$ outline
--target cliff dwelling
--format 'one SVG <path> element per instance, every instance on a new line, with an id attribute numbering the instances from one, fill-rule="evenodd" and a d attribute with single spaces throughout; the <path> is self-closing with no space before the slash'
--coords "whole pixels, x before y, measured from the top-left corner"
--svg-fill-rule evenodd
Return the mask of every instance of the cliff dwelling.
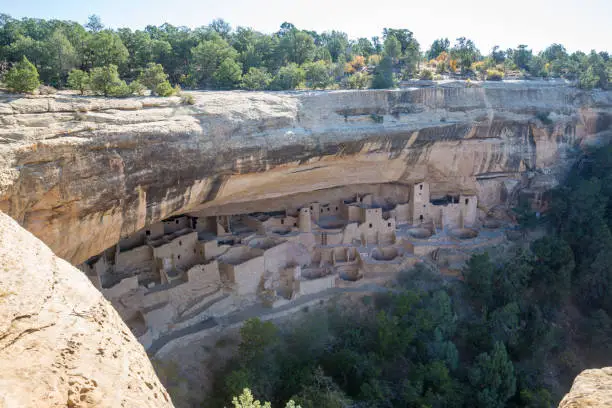
<path id="1" fill-rule="evenodd" d="M 447 194 L 432 199 L 429 182 L 424 181 L 413 185 L 380 185 L 377 193 L 355 194 L 326 202 L 312 201 L 305 205 L 264 212 L 209 215 L 205 210 L 172 217 L 144 228 L 82 264 L 80 268 L 113 304 L 145 347 L 161 337 L 211 317 L 254 304 L 261 304 L 273 308 L 289 304 L 300 298 L 354 285 L 407 269 L 439 249 L 462 249 L 469 250 L 500 241 L 504 235 L 500 225 L 488 226 L 478 220 L 478 200 L 475 194 Z"/>

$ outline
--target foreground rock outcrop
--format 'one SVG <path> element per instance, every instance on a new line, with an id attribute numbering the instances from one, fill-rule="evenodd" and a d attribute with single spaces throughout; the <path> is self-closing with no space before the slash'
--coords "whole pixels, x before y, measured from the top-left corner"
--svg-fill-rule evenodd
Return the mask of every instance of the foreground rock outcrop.
<path id="1" fill-rule="evenodd" d="M 564 397 L 558 408 L 575 408 L 608 407 L 612 406 L 612 366 L 600 369 L 592 369 L 586 370 L 577 376 L 569 393 Z"/>
<path id="2" fill-rule="evenodd" d="M 173 407 L 169 396 L 157 378 L 143 349 L 112 307 L 81 272 L 53 254 L 50 249 L 7 216 L 0 213 L 0 408 L 53 407 Z"/>
<path id="3" fill-rule="evenodd" d="M 562 85 L 524 84 L 486 84 L 477 88 L 456 84 L 420 89 L 285 93 L 195 92 L 195 105 L 182 104 L 180 98 L 148 98 L 108 99 L 67 95 L 32 98 L 0 97 L 0 208 L 73 264 L 81 263 L 145 226 L 175 214 L 206 210 L 210 215 L 239 213 L 283 208 L 287 201 L 313 200 L 313 194 L 368 184 L 430 182 L 433 195 L 447 192 L 477 194 L 479 205 L 485 211 L 522 191 L 542 192 L 554 185 L 568 169 L 582 144 L 608 139 L 612 133 L 612 92 L 586 92 Z"/>

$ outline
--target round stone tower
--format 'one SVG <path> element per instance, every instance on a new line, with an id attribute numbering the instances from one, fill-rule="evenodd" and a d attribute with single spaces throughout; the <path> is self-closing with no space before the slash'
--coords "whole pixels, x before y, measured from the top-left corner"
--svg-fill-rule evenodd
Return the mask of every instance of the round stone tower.
<path id="1" fill-rule="evenodd" d="M 300 209 L 298 223 L 300 232 L 311 232 L 312 228 L 311 212 L 309 208 L 305 207 Z"/>

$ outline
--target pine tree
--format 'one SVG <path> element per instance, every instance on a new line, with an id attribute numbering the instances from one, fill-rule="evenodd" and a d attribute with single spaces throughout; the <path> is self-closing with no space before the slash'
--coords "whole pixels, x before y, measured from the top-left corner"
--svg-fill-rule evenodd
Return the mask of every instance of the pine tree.
<path id="1" fill-rule="evenodd" d="M 4 81 L 8 89 L 13 92 L 21 93 L 33 91 L 40 86 L 38 70 L 24 55 L 22 61 L 15 64 L 8 72 L 5 76 Z"/>

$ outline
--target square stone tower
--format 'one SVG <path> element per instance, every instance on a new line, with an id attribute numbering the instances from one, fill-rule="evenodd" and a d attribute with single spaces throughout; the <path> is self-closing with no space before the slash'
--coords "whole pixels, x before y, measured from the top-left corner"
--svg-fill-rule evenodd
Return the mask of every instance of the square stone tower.
<path id="1" fill-rule="evenodd" d="M 410 216 L 412 224 L 419 224 L 428 220 L 429 216 L 430 198 L 430 191 L 429 184 L 423 181 L 423 182 L 414 185 L 411 193 L 410 208 L 411 212 Z"/>

